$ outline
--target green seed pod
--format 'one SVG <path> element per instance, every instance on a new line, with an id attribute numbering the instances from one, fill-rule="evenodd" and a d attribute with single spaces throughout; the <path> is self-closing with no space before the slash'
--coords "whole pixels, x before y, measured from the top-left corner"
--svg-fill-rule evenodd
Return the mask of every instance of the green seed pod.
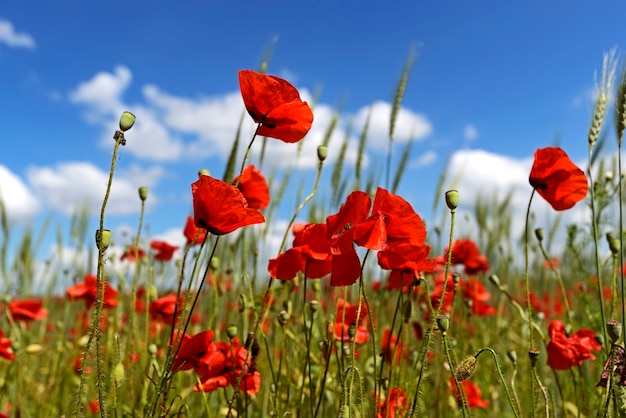
<path id="1" fill-rule="evenodd" d="M 445 193 L 445 197 L 446 203 L 448 207 L 451 211 L 455 211 L 458 206 L 459 202 L 459 194 L 457 190 L 450 190 Z"/>
<path id="2" fill-rule="evenodd" d="M 616 320 L 611 320 L 607 322 L 607 330 L 608 334 L 611 339 L 612 343 L 615 344 L 621 338 L 622 332 L 622 323 Z"/>
<path id="3" fill-rule="evenodd" d="M 122 113 L 119 122 L 120 131 L 125 132 L 131 129 L 134 124 L 136 119 L 135 115 L 130 112 L 126 111 Z"/>
<path id="4" fill-rule="evenodd" d="M 102 235 L 100 234 L 100 230 L 97 230 L 95 236 L 96 243 L 97 247 L 100 251 L 104 251 L 105 250 L 109 247 L 111 240 L 111 231 L 106 229 L 102 230 Z"/>
<path id="5" fill-rule="evenodd" d="M 233 324 L 231 324 L 227 327 L 226 331 L 227 335 L 230 340 L 232 340 L 237 336 L 238 330 L 237 326 Z"/>
<path id="6" fill-rule="evenodd" d="M 144 186 L 139 188 L 138 190 L 139 196 L 142 202 L 147 200 L 148 195 L 148 188 Z"/>
<path id="7" fill-rule="evenodd" d="M 327 157 L 328 153 L 328 149 L 326 146 L 320 145 L 317 149 L 318 160 L 321 162 L 325 161 L 325 160 Z"/>
<path id="8" fill-rule="evenodd" d="M 437 317 L 437 325 L 440 331 L 444 333 L 446 332 L 449 327 L 449 320 L 448 316 L 442 314 Z"/>

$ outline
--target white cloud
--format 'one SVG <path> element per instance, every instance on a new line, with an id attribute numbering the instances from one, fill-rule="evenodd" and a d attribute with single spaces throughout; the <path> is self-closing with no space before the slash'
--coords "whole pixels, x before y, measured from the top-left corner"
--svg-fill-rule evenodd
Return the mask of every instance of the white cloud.
<path id="1" fill-rule="evenodd" d="M 15 174 L 10 171 L 7 167 L 0 165 L 0 199 L 3 203 L 9 220 L 24 220 L 37 213 L 40 209 L 40 203 L 35 195 L 33 195 L 25 183 Z"/>
<path id="2" fill-rule="evenodd" d="M 0 44 L 4 44 L 10 47 L 14 48 L 18 48 L 35 49 L 36 45 L 34 38 L 30 34 L 22 32 L 17 32 L 14 27 L 12 23 L 8 20 L 0 19 Z"/>
<path id="3" fill-rule="evenodd" d="M 30 167 L 27 176 L 31 185 L 51 208 L 70 215 L 80 208 L 87 206 L 91 214 L 99 214 L 108 179 L 108 174 L 92 164 L 85 162 L 69 162 L 59 164 L 54 167 Z M 107 206 L 106 213 L 120 215 L 136 213 L 140 210 L 140 201 L 138 195 L 138 188 L 142 186 L 154 187 L 163 174 L 162 168 L 152 168 L 144 171 L 134 167 L 129 170 L 116 172 L 114 177 L 111 191 Z M 147 207 L 157 203 L 158 199 L 152 194 L 146 203 Z"/>
<path id="4" fill-rule="evenodd" d="M 417 140 L 422 140 L 432 133 L 432 126 L 425 116 L 402 107 L 399 111 L 396 121 L 394 132 L 394 142 L 407 142 L 412 139 Z M 387 148 L 389 139 L 389 125 L 392 106 L 389 102 L 377 101 L 371 105 L 371 112 L 369 128 L 369 135 L 368 144 L 378 150 Z M 360 129 L 365 125 L 370 108 L 368 105 L 358 110 L 353 120 L 355 128 Z"/>
<path id="5" fill-rule="evenodd" d="M 88 81 L 80 84 L 70 95 L 71 102 L 87 106 L 89 121 L 105 126 L 102 141 L 103 146 L 111 147 L 111 137 L 116 127 L 117 119 L 123 110 L 129 110 L 137 116 L 136 125 L 128 132 L 126 149 L 137 157 L 155 161 L 195 160 L 212 156 L 217 156 L 224 159 L 229 155 L 240 120 L 243 116 L 239 157 L 243 152 L 254 132 L 255 126 L 245 111 L 239 91 L 232 91 L 218 96 L 184 97 L 169 93 L 154 85 L 147 84 L 142 87 L 143 100 L 141 104 L 124 103 L 123 96 L 132 79 L 132 73 L 125 67 L 116 67 L 113 73 L 101 72 Z M 319 102 L 314 109 L 314 123 L 309 133 L 301 145 L 287 144 L 275 139 L 268 140 L 265 152 L 265 164 L 272 167 L 296 166 L 301 169 L 312 169 L 318 166 L 316 148 L 321 144 L 336 111 L 330 106 Z M 330 139 L 328 163 L 336 158 L 342 142 L 346 139 L 346 126 L 350 120 L 353 132 L 347 139 L 350 143 L 346 157 L 347 164 L 356 161 L 357 139 L 354 134 L 360 134 L 370 106 L 359 109 L 354 115 L 343 115 Z M 421 140 L 431 133 L 432 127 L 426 118 L 405 108 L 400 108 L 393 141 L 404 142 L 414 139 Z M 371 105 L 372 115 L 369 128 L 368 148 L 376 150 L 386 149 L 391 104 L 380 101 Z M 260 138 L 252 149 L 250 162 L 255 162 L 261 149 Z M 303 100 L 310 101 L 311 97 L 307 89 L 300 89 Z M 303 148 L 299 156 L 295 150 Z M 368 162 L 366 154 L 364 164 Z"/>
<path id="6" fill-rule="evenodd" d="M 409 163 L 409 168 L 413 169 L 414 168 L 419 168 L 428 166 L 432 164 L 437 158 L 437 153 L 431 150 L 424 153 Z"/>
<path id="7" fill-rule="evenodd" d="M 475 126 L 471 124 L 469 124 L 464 127 L 463 135 L 465 140 L 470 141 L 471 141 L 475 140 L 478 136 L 478 132 Z"/>

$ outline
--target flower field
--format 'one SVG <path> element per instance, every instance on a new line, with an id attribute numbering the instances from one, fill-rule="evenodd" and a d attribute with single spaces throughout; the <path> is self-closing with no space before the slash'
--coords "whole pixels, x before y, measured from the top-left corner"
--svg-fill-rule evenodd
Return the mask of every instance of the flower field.
<path id="1" fill-rule="evenodd" d="M 11 228 L 2 209 L 0 342 L 0 417 L 110 416 L 115 417 L 494 417 L 626 417 L 625 321 L 621 146 L 626 124 L 626 70 L 619 74 L 614 60 L 606 56 L 587 137 L 588 167 L 580 167 L 568 157 L 566 147 L 546 146 L 535 151 L 528 186 L 528 203 L 523 231 L 510 231 L 511 208 L 506 199 L 478 213 L 475 237 L 454 232 L 463 191 L 440 189 L 435 199 L 436 219 L 428 222 L 397 191 L 407 158 L 392 167 L 390 153 L 380 159 L 384 169 L 364 178 L 360 157 L 347 178 L 324 163 L 330 153 L 343 155 L 333 164 L 341 166 L 346 150 L 318 147 L 318 168 L 313 186 L 287 198 L 299 200 L 290 211 L 279 250 L 268 258 L 260 251 L 286 193 L 289 177 L 280 182 L 263 171 L 262 161 L 249 161 L 250 150 L 268 141 L 289 142 L 295 155 L 315 121 L 312 107 L 289 81 L 257 71 L 243 70 L 238 73 L 244 116 L 257 124 L 253 138 L 236 138 L 223 178 L 203 169 L 190 187 L 194 213 L 179 222 L 184 248 L 144 236 L 144 204 L 150 198 L 148 188 L 139 188 L 137 205 L 143 207 L 132 244 L 119 253 L 106 223 L 107 204 L 118 158 L 133 135 L 134 115 L 125 111 L 113 132 L 111 170 L 96 231 L 84 231 L 86 214 L 76 213 L 72 234 L 89 237 L 86 245 L 96 263 L 77 263 L 58 273 L 47 291 L 22 278 L 36 263 L 29 236 L 11 258 L 7 254 Z M 556 214 L 585 205 L 589 217 L 575 225 L 537 224 L 532 202 L 544 199 Z M 410 74 L 410 62 L 399 81 L 390 120 L 389 142 L 393 142 L 395 121 Z M 333 171 L 331 191 L 319 196 L 320 178 L 324 170 Z M 617 143 L 617 156 L 599 158 L 597 153 L 613 137 Z M 127 270 L 115 269 L 112 256 L 125 261 Z M 238 155 L 239 141 L 249 141 L 244 155 Z M 360 139 L 367 142 L 367 124 Z"/>

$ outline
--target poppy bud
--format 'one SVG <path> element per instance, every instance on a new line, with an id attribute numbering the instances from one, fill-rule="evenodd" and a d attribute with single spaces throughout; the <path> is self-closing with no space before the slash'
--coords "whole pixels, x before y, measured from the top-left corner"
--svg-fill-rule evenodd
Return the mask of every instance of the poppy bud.
<path id="1" fill-rule="evenodd" d="M 245 311 L 246 307 L 246 298 L 244 294 L 240 294 L 238 300 L 238 311 L 239 313 L 243 313 Z"/>
<path id="2" fill-rule="evenodd" d="M 198 175 L 199 177 L 203 175 L 210 176 L 210 171 L 207 169 L 205 168 L 198 171 Z"/>
<path id="3" fill-rule="evenodd" d="M 528 352 L 529 359 L 531 363 L 531 366 L 534 367 L 540 356 L 540 350 L 536 349 L 530 349 Z"/>
<path id="4" fill-rule="evenodd" d="M 462 361 L 457 368 L 455 375 L 458 381 L 461 382 L 468 379 L 472 376 L 476 369 L 477 365 L 477 357 L 471 356 Z"/>
<path id="5" fill-rule="evenodd" d="M 611 171 L 607 171 L 605 174 L 604 178 L 607 183 L 611 182 L 612 181 L 614 177 L 612 172 Z"/>
<path id="6" fill-rule="evenodd" d="M 96 232 L 95 237 L 97 248 L 101 251 L 103 251 L 107 249 L 110 244 L 111 240 L 111 231 L 106 229 L 104 229 L 101 236 L 100 232 L 102 231 L 98 230 Z"/>
<path id="7" fill-rule="evenodd" d="M 124 367 L 122 363 L 119 363 L 115 366 L 114 371 L 114 380 L 116 387 L 119 387 L 122 383 L 124 379 L 125 375 L 125 371 Z"/>
<path id="8" fill-rule="evenodd" d="M 613 344 L 617 343 L 621 337 L 622 333 L 622 325 L 619 321 L 615 320 L 611 320 L 607 322 L 607 330 L 609 337 L 610 337 Z"/>
<path id="9" fill-rule="evenodd" d="M 459 274 L 455 272 L 451 274 L 452 280 L 453 278 L 453 282 L 456 286 L 459 283 L 460 279 L 460 274 Z"/>
<path id="10" fill-rule="evenodd" d="M 437 318 L 437 325 L 440 331 L 444 333 L 446 332 L 449 327 L 449 320 L 448 316 L 444 315 L 439 315 Z"/>
<path id="11" fill-rule="evenodd" d="M 226 331 L 227 335 L 230 340 L 234 339 L 237 335 L 238 330 L 236 325 L 232 324 L 231 324 L 227 327 Z"/>
<path id="12" fill-rule="evenodd" d="M 495 274 L 491 274 L 488 278 L 491 283 L 498 287 L 500 286 L 500 281 L 499 277 Z"/>
<path id="13" fill-rule="evenodd" d="M 513 349 L 511 349 L 507 351 L 507 356 L 514 366 L 517 365 L 517 354 L 515 350 Z"/>
<path id="14" fill-rule="evenodd" d="M 283 327 L 286 325 L 290 317 L 290 315 L 284 310 L 283 310 L 279 312 L 278 319 L 279 324 Z"/>
<path id="15" fill-rule="evenodd" d="M 536 228 L 535 231 L 535 235 L 538 241 L 543 241 L 544 237 L 544 232 L 543 228 Z"/>
<path id="16" fill-rule="evenodd" d="M 445 197 L 446 203 L 448 207 L 451 211 L 453 211 L 458 207 L 459 201 L 459 195 L 457 190 L 450 190 L 445 193 Z"/>
<path id="17" fill-rule="evenodd" d="M 125 132 L 132 128 L 135 122 L 136 116 L 130 112 L 126 111 L 122 113 L 122 114 L 119 121 L 119 127 L 122 132 Z"/>
<path id="18" fill-rule="evenodd" d="M 610 250 L 613 255 L 618 255 L 621 247 L 620 240 L 615 237 L 614 233 L 610 232 L 606 233 L 606 238 L 608 242 Z"/>
<path id="19" fill-rule="evenodd" d="M 158 349 L 156 344 L 150 344 L 148 347 L 148 352 L 151 356 L 155 356 L 157 353 Z"/>
<path id="20" fill-rule="evenodd" d="M 139 195 L 140 198 L 142 202 L 146 200 L 148 196 L 148 188 L 144 186 L 145 187 L 139 187 L 138 191 Z"/>
<path id="21" fill-rule="evenodd" d="M 318 160 L 321 162 L 325 161 L 325 160 L 327 157 L 328 152 L 328 148 L 326 146 L 322 145 L 319 145 L 317 149 Z"/>
<path id="22" fill-rule="evenodd" d="M 311 300 L 309 304 L 309 307 L 311 314 L 315 314 L 318 310 L 319 308 L 319 304 L 317 300 Z"/>

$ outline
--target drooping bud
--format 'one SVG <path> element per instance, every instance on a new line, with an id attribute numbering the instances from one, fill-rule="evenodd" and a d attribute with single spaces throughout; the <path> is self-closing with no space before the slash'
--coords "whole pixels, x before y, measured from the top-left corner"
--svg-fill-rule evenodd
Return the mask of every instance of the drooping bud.
<path id="1" fill-rule="evenodd" d="M 455 375 L 458 381 L 461 382 L 468 379 L 472 376 L 476 369 L 477 365 L 477 357 L 471 356 L 462 361 L 458 366 L 455 372 Z"/>
<path id="2" fill-rule="evenodd" d="M 144 186 L 141 187 L 140 186 L 138 190 L 139 196 L 142 202 L 147 200 L 148 195 L 148 188 Z"/>
<path id="3" fill-rule="evenodd" d="M 116 387 L 119 387 L 122 383 L 124 379 L 125 375 L 125 370 L 123 364 L 120 362 L 119 364 L 118 362 L 114 369 L 114 380 Z"/>
<path id="4" fill-rule="evenodd" d="M 445 193 L 445 197 L 446 203 L 448 207 L 451 211 L 455 211 L 458 206 L 459 202 L 459 194 L 457 190 L 450 190 Z"/>
<path id="5" fill-rule="evenodd" d="M 543 241 L 544 237 L 544 232 L 543 228 L 536 228 L 535 231 L 535 235 L 538 241 L 541 242 Z"/>
<path id="6" fill-rule="evenodd" d="M 488 278 L 491 283 L 498 287 L 500 287 L 500 281 L 499 277 L 495 274 L 491 274 Z"/>
<path id="7" fill-rule="evenodd" d="M 135 122 L 136 118 L 134 114 L 130 112 L 126 111 L 122 113 L 122 114 L 119 121 L 119 127 L 122 132 L 125 132 L 131 129 Z"/>
<path id="8" fill-rule="evenodd" d="M 515 350 L 513 349 L 511 349 L 507 351 L 507 355 L 509 359 L 515 367 L 517 364 L 517 354 Z"/>

